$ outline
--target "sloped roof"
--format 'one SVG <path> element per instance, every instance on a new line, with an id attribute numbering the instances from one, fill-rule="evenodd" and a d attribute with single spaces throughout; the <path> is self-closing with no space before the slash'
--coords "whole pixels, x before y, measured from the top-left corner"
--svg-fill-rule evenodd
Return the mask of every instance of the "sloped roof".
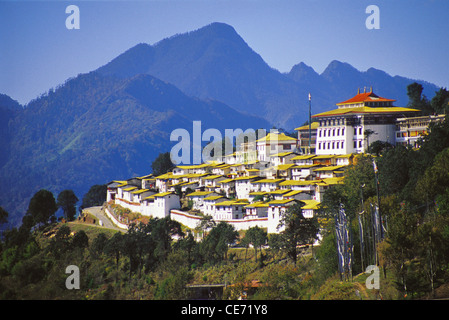
<path id="1" fill-rule="evenodd" d="M 336 105 L 351 104 L 365 102 L 393 102 L 397 100 L 384 98 L 377 95 L 372 92 L 365 92 L 363 93 L 359 93 L 353 97 L 345 101 L 338 103 Z"/>

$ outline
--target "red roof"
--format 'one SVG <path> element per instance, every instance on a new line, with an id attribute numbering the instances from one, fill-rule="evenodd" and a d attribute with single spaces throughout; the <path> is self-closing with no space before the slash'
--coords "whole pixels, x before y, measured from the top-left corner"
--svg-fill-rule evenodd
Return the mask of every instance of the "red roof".
<path id="1" fill-rule="evenodd" d="M 388 99 L 381 97 L 378 96 L 372 92 L 365 92 L 363 93 L 359 93 L 355 96 L 354 97 L 342 102 L 338 103 L 337 104 L 337 105 L 346 104 L 351 104 L 365 102 L 393 102 L 397 100 L 392 99 Z"/>

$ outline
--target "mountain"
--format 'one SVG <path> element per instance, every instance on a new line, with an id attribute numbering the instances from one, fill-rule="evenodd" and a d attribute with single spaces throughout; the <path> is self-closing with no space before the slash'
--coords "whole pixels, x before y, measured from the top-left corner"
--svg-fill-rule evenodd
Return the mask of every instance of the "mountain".
<path id="1" fill-rule="evenodd" d="M 165 39 L 153 45 L 139 44 L 132 48 L 97 70 L 101 74 L 127 77 L 141 73 L 146 73 L 173 84 L 187 94 L 193 96 L 221 101 L 243 112 L 262 115 L 265 119 L 277 126 L 291 129 L 298 125 L 298 119 L 305 119 L 307 115 L 307 101 L 308 89 L 299 85 L 292 80 L 271 67 L 255 52 L 248 45 L 231 26 L 221 23 L 214 23 L 198 30 Z"/>
<path id="2" fill-rule="evenodd" d="M 0 169 L 0 202 L 14 217 L 12 223 L 17 224 L 26 210 L 29 200 L 35 192 L 44 187 L 56 194 L 65 189 L 73 189 L 80 199 L 92 184 L 103 184 L 114 179 L 126 179 L 151 173 L 151 164 L 160 152 L 168 152 L 175 143 L 170 141 L 170 133 L 177 128 L 183 128 L 191 132 L 193 120 L 201 121 L 202 131 L 212 127 L 224 132 L 232 123 L 232 128 L 269 128 L 270 124 L 261 118 L 254 116 L 243 114 L 220 102 L 189 97 L 175 87 L 152 76 L 140 74 L 129 78 L 118 78 L 91 72 L 69 80 L 65 84 L 28 104 L 26 108 L 11 117 L 8 132 L 12 148 L 7 160 Z"/>
<path id="3" fill-rule="evenodd" d="M 408 102 L 407 90 L 407 86 L 413 82 L 417 82 L 423 85 L 423 94 L 429 98 L 433 97 L 439 88 L 435 85 L 422 80 L 416 80 L 398 76 L 392 76 L 385 72 L 374 68 L 370 68 L 366 71 L 359 71 L 350 64 L 334 60 L 327 67 L 321 74 L 316 73 L 311 67 L 303 63 L 293 66 L 287 76 L 301 85 L 310 87 L 312 92 L 326 92 L 332 100 L 327 102 L 327 109 L 334 108 L 336 103 L 343 101 L 355 95 L 358 88 L 368 90 L 373 87 L 374 92 L 384 97 L 396 99 L 395 105 L 400 106 L 406 106 Z M 314 114 L 322 111 L 320 110 L 315 110 Z"/>
<path id="4" fill-rule="evenodd" d="M 382 71 L 371 68 L 365 72 L 356 69 L 347 63 L 332 61 L 322 74 L 318 74 L 310 67 L 303 63 L 293 66 L 289 73 L 282 73 L 272 68 L 241 38 L 233 27 L 223 23 L 213 23 L 200 29 L 168 38 L 151 45 L 147 44 L 139 44 L 128 50 L 97 70 L 101 74 L 127 77 L 142 73 L 149 74 L 173 84 L 187 94 L 193 96 L 218 100 L 240 111 L 260 115 L 276 126 L 291 130 L 308 119 L 308 93 L 311 92 L 313 97 L 313 112 L 317 113 L 333 108 L 335 104 L 355 95 L 357 88 L 372 87 L 379 95 L 397 99 L 399 105 L 407 104 L 406 86 L 416 80 L 390 76 Z M 425 90 L 431 97 L 438 87 L 421 81 L 424 85 Z"/>

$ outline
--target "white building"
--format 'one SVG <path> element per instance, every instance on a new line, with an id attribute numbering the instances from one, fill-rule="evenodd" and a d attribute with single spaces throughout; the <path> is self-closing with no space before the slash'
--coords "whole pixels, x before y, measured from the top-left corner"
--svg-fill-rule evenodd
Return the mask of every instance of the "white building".
<path id="1" fill-rule="evenodd" d="M 150 196 L 142 200 L 141 205 L 142 208 L 141 211 L 142 214 L 156 218 L 164 218 L 169 216 L 172 209 L 180 209 L 180 201 L 179 196 L 171 192 L 166 192 L 162 193 L 158 193 Z"/>
<path id="2" fill-rule="evenodd" d="M 264 137 L 256 141 L 256 145 L 258 158 L 259 161 L 265 161 L 269 162 L 271 156 L 277 154 L 287 152 L 291 152 L 295 150 L 297 146 L 297 139 L 284 135 L 286 134 L 275 132 L 270 132 Z"/>
<path id="3" fill-rule="evenodd" d="M 219 221 L 222 220 L 227 220 L 242 219 L 245 212 L 245 206 L 248 205 L 248 201 L 234 200 L 228 200 L 230 201 L 225 201 L 215 204 L 215 220 Z"/>
<path id="4" fill-rule="evenodd" d="M 350 99 L 337 104 L 338 108 L 318 114 L 312 116 L 315 122 L 318 122 L 316 150 L 316 155 L 331 154 L 338 154 L 363 153 L 371 143 L 377 140 L 387 142 L 394 145 L 396 136 L 396 119 L 414 114 L 420 110 L 393 106 L 394 99 L 387 99 L 376 95 L 372 91 L 360 93 Z"/>
<path id="5" fill-rule="evenodd" d="M 285 226 L 278 227 L 282 217 L 286 212 L 290 206 L 295 205 L 296 201 L 292 199 L 286 199 L 282 200 L 275 200 L 268 202 L 269 207 L 268 208 L 268 220 L 267 233 L 278 233 L 284 230 Z"/>
<path id="6" fill-rule="evenodd" d="M 445 115 L 444 114 L 440 115 L 435 115 L 415 117 L 397 118 L 396 139 L 396 145 L 409 145 L 415 148 L 419 147 L 418 143 L 419 139 L 423 137 L 428 134 L 429 130 L 429 125 L 432 123 L 440 123 L 445 120 Z"/>

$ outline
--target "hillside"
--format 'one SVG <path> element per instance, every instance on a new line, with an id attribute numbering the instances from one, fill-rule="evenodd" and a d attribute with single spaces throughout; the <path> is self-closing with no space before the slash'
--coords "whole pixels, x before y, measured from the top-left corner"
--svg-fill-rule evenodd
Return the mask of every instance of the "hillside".
<path id="1" fill-rule="evenodd" d="M 7 160 L 0 170 L 0 176 L 3 182 L 0 188 L 0 203 L 12 215 L 10 222 L 17 224 L 26 210 L 30 198 L 38 189 L 45 188 L 57 194 L 65 188 L 73 189 L 80 199 L 92 184 L 103 184 L 113 179 L 125 179 L 131 176 L 145 175 L 151 172 L 151 164 L 160 152 L 170 151 L 170 133 L 178 127 L 192 131 L 192 121 L 198 120 L 202 121 L 202 130 L 209 128 L 226 129 L 232 122 L 233 128 L 270 128 L 269 123 L 261 118 L 241 114 L 223 103 L 189 97 L 173 86 L 148 75 L 138 75 L 131 78 L 120 79 L 91 72 L 69 80 L 64 85 L 33 101 L 23 110 L 12 115 L 9 124 L 9 137 L 10 153 Z"/>

